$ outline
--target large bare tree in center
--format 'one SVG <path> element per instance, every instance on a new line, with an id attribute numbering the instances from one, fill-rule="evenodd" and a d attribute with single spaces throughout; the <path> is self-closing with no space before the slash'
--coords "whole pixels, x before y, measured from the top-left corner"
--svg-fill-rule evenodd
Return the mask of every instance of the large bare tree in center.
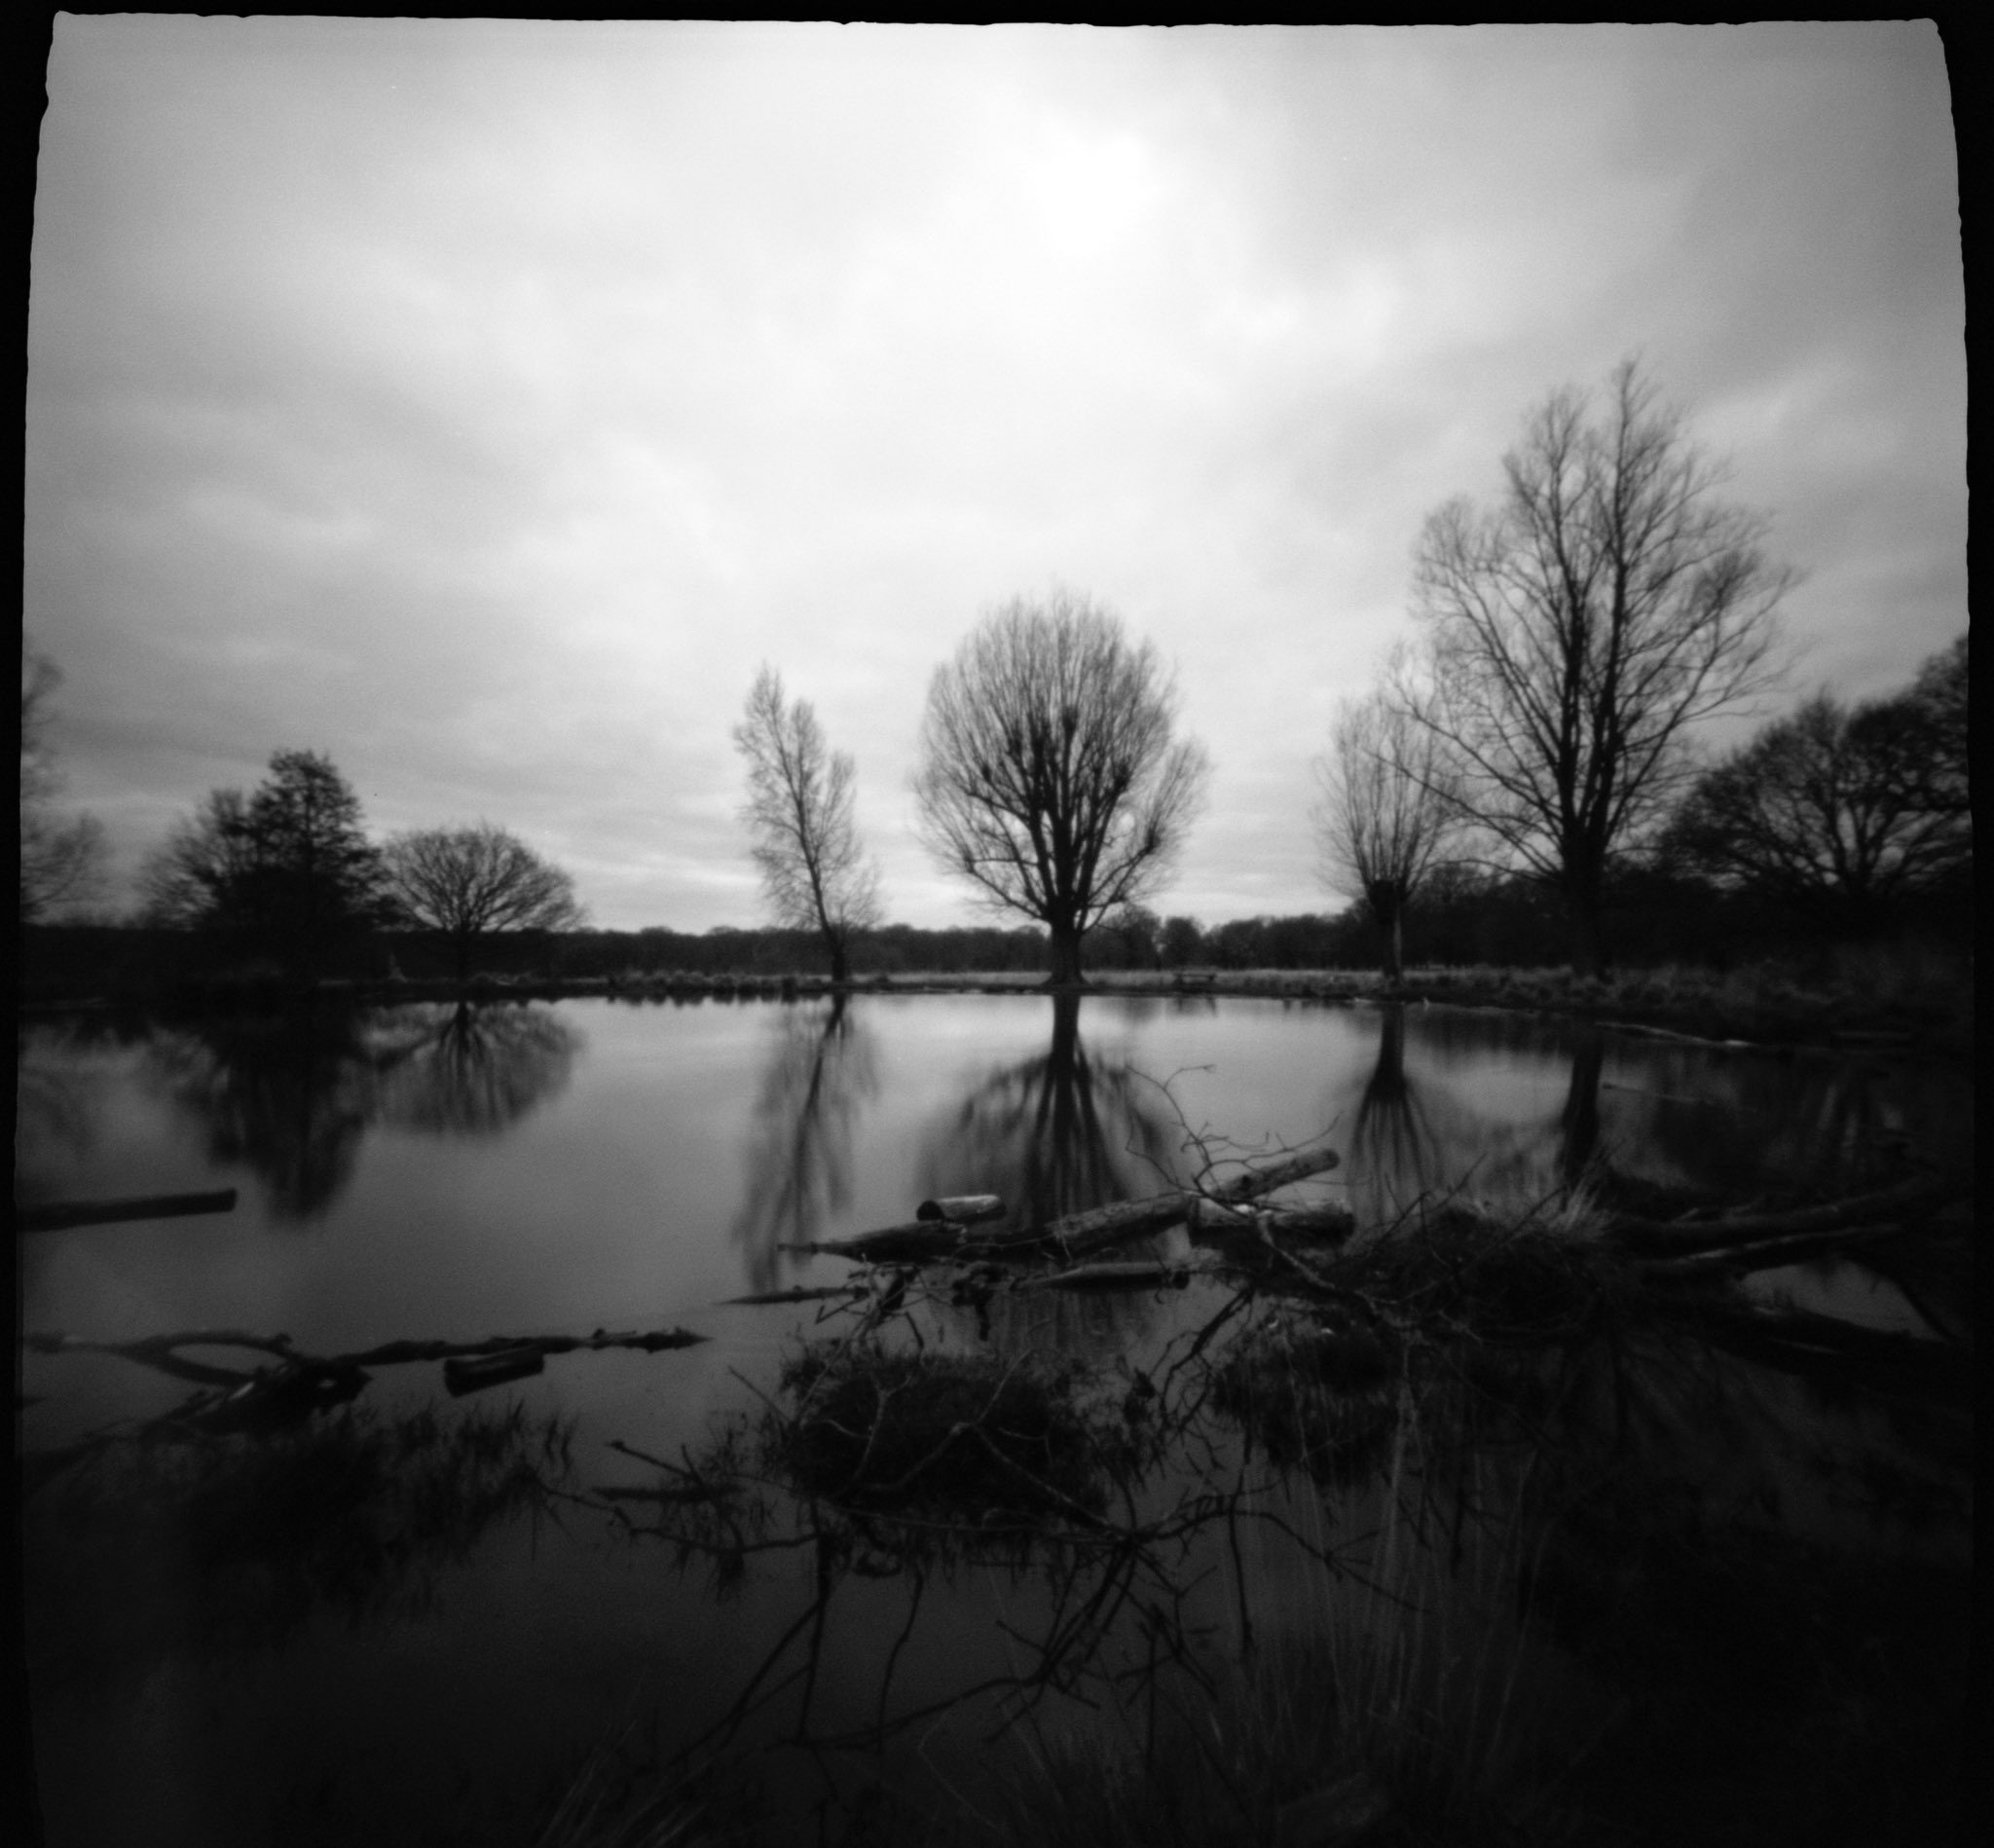
<path id="1" fill-rule="evenodd" d="M 878 870 L 866 852 L 856 828 L 854 805 L 855 762 L 849 754 L 831 752 L 809 701 L 787 701 L 779 674 L 764 664 L 751 690 L 744 719 L 734 729 L 734 742 L 748 761 L 750 794 L 741 815 L 754 834 L 753 856 L 760 870 L 767 899 L 781 925 L 819 931 L 831 960 L 833 982 L 848 981 L 853 935 L 879 922 Z"/>
<path id="2" fill-rule="evenodd" d="M 1039 605 L 1017 598 L 990 612 L 931 682 L 916 784 L 924 837 L 941 862 L 974 882 L 990 902 L 1045 923 L 1051 936 L 1052 986 L 1081 981 L 1081 943 L 1089 926 L 1112 908 L 1147 897 L 1163 884 L 1201 796 L 1208 766 L 1200 745 L 1172 739 L 1175 691 L 1152 644 L 1131 645 L 1117 617 L 1081 595 L 1060 590 Z"/>
<path id="3" fill-rule="evenodd" d="M 1685 435 L 1681 422 L 1630 360 L 1614 370 L 1597 420 L 1584 393 L 1558 391 L 1531 416 L 1521 444 L 1505 458 L 1506 492 L 1487 510 L 1457 499 L 1429 516 L 1417 552 L 1416 610 L 1425 628 L 1427 686 L 1406 706 L 1446 744 L 1465 808 L 1518 864 L 1561 889 L 1569 910 L 1572 969 L 1590 975 L 1602 968 L 1601 897 L 1610 859 L 1653 828 L 1693 768 L 1684 750 L 1686 727 L 1746 699 L 1764 684 L 1776 609 L 1793 575 L 1763 553 L 1764 520 L 1717 499 L 1722 473 Z"/>

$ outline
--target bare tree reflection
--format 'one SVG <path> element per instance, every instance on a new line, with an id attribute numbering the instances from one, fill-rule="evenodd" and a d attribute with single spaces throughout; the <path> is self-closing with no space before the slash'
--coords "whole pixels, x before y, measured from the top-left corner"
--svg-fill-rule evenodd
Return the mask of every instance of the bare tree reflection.
<path id="1" fill-rule="evenodd" d="M 1177 1171 L 1178 1129 L 1163 1088 L 1134 1069 L 1126 1058 L 1098 1060 L 1089 1055 L 1080 1033 L 1080 995 L 1052 995 L 1052 1032 L 1047 1053 L 990 1072 L 928 1135 L 922 1184 L 932 1196 L 995 1192 L 1008 1202 L 1011 1227 L 1034 1225 L 1156 1189 Z"/>
<path id="2" fill-rule="evenodd" d="M 877 1094 L 876 1057 L 871 1037 L 857 1024 L 840 993 L 821 1009 L 800 1006 L 783 1009 L 763 1074 L 747 1153 L 747 1188 L 732 1235 L 744 1250 L 749 1286 L 757 1292 L 776 1288 L 781 1245 L 811 1243 L 851 1201 L 853 1129 L 860 1104 Z"/>
<path id="3" fill-rule="evenodd" d="M 401 1127 L 438 1134 L 472 1136 L 498 1134 L 561 1090 L 568 1082 L 580 1041 L 575 1029 L 546 1007 L 459 1003 L 455 1006 L 422 1010 L 414 1018 L 420 1023 L 412 1037 L 404 1025 L 388 1059 L 380 1104 L 383 1120 Z"/>
<path id="4" fill-rule="evenodd" d="M 1052 995 L 1052 1033 L 1047 1053 L 992 1071 L 928 1132 L 920 1183 L 930 1196 L 997 1193 L 1008 1204 L 1007 1228 L 1019 1229 L 1158 1190 L 1180 1171 L 1182 1128 L 1163 1085 L 1135 1069 L 1125 1057 L 1091 1057 L 1079 1030 L 1081 995 Z M 1152 1305 L 1144 1295 L 1052 1292 L 1033 1295 L 1000 1294 L 978 1320 L 978 1333 L 1005 1351 L 1032 1350 L 1086 1354 L 1114 1350 L 1150 1317 Z"/>
<path id="5" fill-rule="evenodd" d="M 1560 1120 L 1559 1164 L 1567 1185 L 1575 1185 L 1585 1178 L 1600 1149 L 1600 1090 L 1605 1054 L 1605 1036 L 1599 1025 L 1588 1023 L 1577 1028 L 1567 1098 Z"/>
<path id="6" fill-rule="evenodd" d="M 1347 1159 L 1351 1205 L 1361 1226 L 1375 1226 L 1397 1218 L 1414 1201 L 1450 1185 L 1450 1113 L 1443 1103 L 1441 1121 L 1435 1122 L 1432 1089 L 1410 1079 L 1405 1068 L 1406 1010 L 1403 1003 L 1390 1003 L 1380 1009 L 1381 1032 L 1376 1061 L 1364 1084 L 1351 1124 Z"/>

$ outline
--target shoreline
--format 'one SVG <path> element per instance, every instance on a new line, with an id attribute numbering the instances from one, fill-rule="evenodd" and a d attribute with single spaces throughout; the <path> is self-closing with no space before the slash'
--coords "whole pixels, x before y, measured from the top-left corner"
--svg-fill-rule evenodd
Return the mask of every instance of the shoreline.
<path id="1" fill-rule="evenodd" d="M 1373 974 L 1345 971 L 1103 971 L 1082 983 L 1056 989 L 1038 974 L 994 972 L 878 974 L 836 983 L 825 976 L 667 973 L 590 977 L 562 976 L 388 979 L 320 981 L 302 998 L 374 1005 L 608 998 L 636 1002 L 783 1001 L 871 995 L 1062 993 L 1184 1001 L 1252 998 L 1341 1005 L 1435 1005 L 1589 1021 L 1613 1031 L 1694 1044 L 1918 1056 L 1944 1061 L 1972 1059 L 1975 1039 L 1972 987 L 1939 1001 L 1932 993 L 1893 994 L 1878 988 L 1805 988 L 1790 978 L 1752 972 L 1730 977 L 1683 971 L 1635 971 L 1590 981 L 1548 970 L 1415 970 L 1394 983 Z M 166 992 L 23 998 L 18 1008 L 23 1019 L 129 1007 L 239 1008 L 300 999 L 272 985 L 218 982 Z"/>

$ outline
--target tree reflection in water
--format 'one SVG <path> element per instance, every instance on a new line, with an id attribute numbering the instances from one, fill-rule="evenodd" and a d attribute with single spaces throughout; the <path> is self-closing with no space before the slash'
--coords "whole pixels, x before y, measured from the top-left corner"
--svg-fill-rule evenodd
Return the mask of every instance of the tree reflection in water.
<path id="1" fill-rule="evenodd" d="M 380 1116 L 395 1126 L 439 1134 L 474 1136 L 499 1134 L 566 1087 L 581 1041 L 573 1028 L 550 1009 L 529 1005 L 459 1005 L 414 1012 L 401 1024 L 384 1065 Z"/>
<path id="2" fill-rule="evenodd" d="M 210 1161 L 243 1164 L 265 1184 L 273 1217 L 304 1221 L 324 1215 L 351 1179 L 365 1130 L 378 1118 L 431 1134 L 491 1134 L 507 1127 L 567 1084 L 579 1041 L 573 1029 L 544 1007 L 460 1004 L 381 1010 L 317 1007 L 281 1016 L 219 1016 L 161 1030 L 148 1045 L 147 1060 L 176 1105 L 201 1125 Z"/>
<path id="3" fill-rule="evenodd" d="M 1047 1053 L 991 1071 L 927 1132 L 919 1183 L 930 1198 L 995 1193 L 1007 1203 L 1006 1229 L 1032 1227 L 1110 1202 L 1156 1193 L 1172 1184 L 1182 1169 L 1184 1132 L 1164 1087 L 1122 1057 L 1096 1058 L 1089 1053 L 1080 1030 L 1082 996 L 1069 992 L 1052 996 L 1052 1030 Z M 1119 1348 L 1150 1318 L 1150 1302 L 1141 1294 L 1051 1292 L 1023 1295 L 1002 1292 L 978 1316 L 976 1325 L 1002 1349 L 1098 1354 Z"/>
<path id="4" fill-rule="evenodd" d="M 1464 1100 L 1459 1088 L 1442 1079 L 1453 1051 L 1448 1023 L 1422 1018 L 1420 1034 L 1430 1068 L 1416 1078 L 1407 1069 L 1408 1018 L 1404 1003 L 1383 1006 L 1378 1054 L 1350 1112 L 1347 1102 L 1334 1114 L 1351 1123 L 1347 1163 L 1350 1201 L 1361 1228 L 1394 1224 L 1418 1203 L 1461 1191 L 1485 1202 L 1521 1210 L 1532 1209 L 1585 1178 L 1602 1153 L 1601 1094 L 1605 1062 L 1605 1033 L 1596 1025 L 1581 1023 L 1570 1034 L 1570 1069 L 1563 1103 L 1556 1118 L 1515 1123 Z M 1483 1051 L 1483 1039 L 1469 1038 L 1465 1050 Z"/>
<path id="5" fill-rule="evenodd" d="M 878 1092 L 874 1043 L 849 1012 L 844 995 L 834 996 L 825 1008 L 784 1007 L 776 1023 L 770 1054 L 762 1075 L 747 1155 L 747 1190 L 731 1235 L 744 1253 L 750 1289 L 759 1293 L 777 1287 L 780 1246 L 813 1242 L 851 1201 L 853 1129 L 860 1106 Z"/>
<path id="6" fill-rule="evenodd" d="M 1004 1198 L 1010 1229 L 1038 1225 L 1115 1201 L 1154 1193 L 1170 1184 L 1179 1169 L 1180 1130 L 1163 1087 L 1134 1068 L 1126 1057 L 1100 1060 L 1090 1056 L 1080 1033 L 1081 995 L 1068 992 L 1052 996 L 1052 1027 L 1048 1052 L 990 1072 L 927 1136 L 921 1183 L 932 1197 L 992 1192 Z"/>

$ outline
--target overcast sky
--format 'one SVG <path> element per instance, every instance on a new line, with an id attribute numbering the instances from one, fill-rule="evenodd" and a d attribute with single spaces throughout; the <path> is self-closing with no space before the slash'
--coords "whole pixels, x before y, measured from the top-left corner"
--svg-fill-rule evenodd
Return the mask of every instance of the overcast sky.
<path id="1" fill-rule="evenodd" d="M 928 678 L 991 604 L 1063 582 L 1106 602 L 1176 668 L 1184 724 L 1214 760 L 1210 802 L 1160 908 L 1204 919 L 1338 907 L 1313 871 L 1311 767 L 1340 698 L 1363 692 L 1409 621 L 1410 554 L 1424 514 L 1456 493 L 1487 498 L 1532 405 L 1638 352 L 1805 578 L 1787 605 L 1799 693 L 1886 691 L 1966 627 L 1965 346 L 1956 171 L 1943 47 L 1930 22 L 1687 27 L 1140 30 L 271 19 L 129 15 L 56 18 L 35 207 L 27 421 L 26 627 L 64 673 L 57 736 L 71 801 L 103 819 L 123 873 L 212 787 L 255 785 L 276 749 L 325 751 L 358 790 L 373 832 L 489 817 L 570 869 L 597 923 L 693 929 L 760 919 L 730 730 L 764 659 L 858 760 L 860 824 L 881 859 L 889 916 L 934 926 L 980 916 L 916 845 L 909 782 Z"/>

